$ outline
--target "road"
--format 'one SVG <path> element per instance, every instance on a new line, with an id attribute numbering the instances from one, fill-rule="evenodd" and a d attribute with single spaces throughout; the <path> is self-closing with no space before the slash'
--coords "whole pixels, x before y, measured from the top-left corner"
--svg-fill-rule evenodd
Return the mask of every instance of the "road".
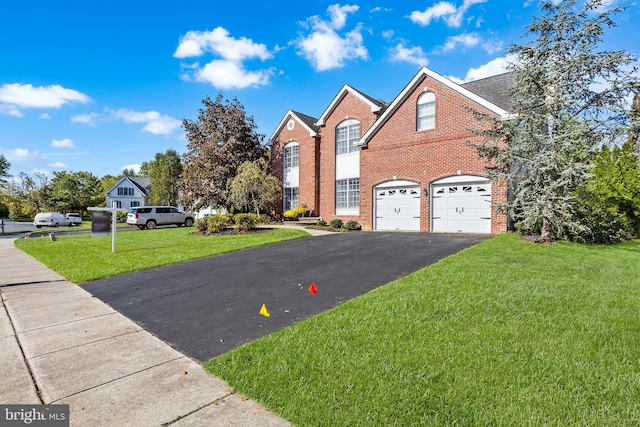
<path id="1" fill-rule="evenodd" d="M 4 220 L 4 233 L 28 232 L 36 230 L 36 228 L 32 222 L 17 222 Z"/>

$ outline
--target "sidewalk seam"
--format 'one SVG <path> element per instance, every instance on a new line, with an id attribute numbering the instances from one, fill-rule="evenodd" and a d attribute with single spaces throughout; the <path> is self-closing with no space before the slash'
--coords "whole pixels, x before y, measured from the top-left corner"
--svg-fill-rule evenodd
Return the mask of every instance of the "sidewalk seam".
<path id="1" fill-rule="evenodd" d="M 36 390 L 36 392 L 41 403 L 44 404 L 44 401 L 42 397 L 42 393 L 40 388 L 37 382 L 28 359 L 25 354 L 22 344 L 18 335 L 12 318 L 6 306 L 4 298 L 0 292 L 0 300 L 2 300 L 2 305 L 3 309 L 6 313 L 11 325 L 13 332 L 15 338 L 21 353 L 23 360 L 28 371 L 32 382 Z"/>
<path id="2" fill-rule="evenodd" d="M 179 416 L 173 420 L 162 424 L 162 427 L 169 426 L 177 422 L 182 419 L 187 417 L 201 410 L 210 406 L 215 405 L 231 396 L 235 395 L 237 393 L 235 390 L 231 390 L 229 393 L 206 404 L 189 412 L 189 413 Z"/>
<path id="3" fill-rule="evenodd" d="M 50 402 L 47 403 L 53 404 L 62 400 L 85 392 L 91 390 L 101 387 L 105 385 L 113 383 L 123 379 L 149 370 L 186 357 L 185 355 L 180 354 L 180 356 L 139 370 L 122 376 L 82 390 L 73 393 L 66 396 L 61 397 Z"/>
<path id="4" fill-rule="evenodd" d="M 110 336 L 80 344 L 44 353 L 33 356 L 32 359 L 35 359 L 64 351 L 81 347 L 88 345 L 97 343 L 115 338 L 118 338 L 140 332 L 144 332 L 143 328 L 137 330 L 128 332 L 117 335 Z"/>

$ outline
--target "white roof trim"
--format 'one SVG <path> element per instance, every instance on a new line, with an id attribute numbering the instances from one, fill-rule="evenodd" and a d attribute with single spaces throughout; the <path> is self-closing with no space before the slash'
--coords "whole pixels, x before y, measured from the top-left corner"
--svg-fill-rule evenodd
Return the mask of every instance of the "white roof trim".
<path id="1" fill-rule="evenodd" d="M 350 93 L 364 103 L 370 107 L 372 114 L 380 111 L 381 107 L 374 103 L 370 100 L 362 95 L 359 91 L 346 84 L 345 84 L 320 117 L 316 125 L 320 126 L 324 125 L 327 118 L 330 115 L 347 93 Z"/>
<path id="2" fill-rule="evenodd" d="M 371 138 L 388 120 L 415 89 L 418 83 L 424 76 L 428 76 L 470 100 L 476 103 L 499 116 L 502 119 L 507 119 L 512 116 L 505 110 L 466 89 L 458 84 L 435 72 L 426 67 L 422 67 L 420 70 L 398 96 L 394 100 L 387 109 L 367 132 L 361 138 L 356 145 L 363 146 L 367 144 Z"/>
<path id="3" fill-rule="evenodd" d="M 288 110 L 279 124 L 269 139 L 269 142 L 273 142 L 275 137 L 282 129 L 287 123 L 289 118 L 295 118 L 297 122 L 301 124 L 309 133 L 311 137 L 316 137 L 317 133 L 307 125 L 306 125 L 304 121 L 291 110 Z"/>

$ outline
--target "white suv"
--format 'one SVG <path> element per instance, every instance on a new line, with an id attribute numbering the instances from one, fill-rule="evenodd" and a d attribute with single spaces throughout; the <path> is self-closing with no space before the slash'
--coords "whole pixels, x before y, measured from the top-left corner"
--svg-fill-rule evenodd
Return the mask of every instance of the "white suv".
<path id="1" fill-rule="evenodd" d="M 141 229 L 154 229 L 159 225 L 169 225 L 174 224 L 178 226 L 183 226 L 191 227 L 195 223 L 192 215 L 178 210 L 177 208 L 169 206 L 144 206 L 132 208 L 128 213 L 126 223 L 131 225 L 135 225 Z"/>

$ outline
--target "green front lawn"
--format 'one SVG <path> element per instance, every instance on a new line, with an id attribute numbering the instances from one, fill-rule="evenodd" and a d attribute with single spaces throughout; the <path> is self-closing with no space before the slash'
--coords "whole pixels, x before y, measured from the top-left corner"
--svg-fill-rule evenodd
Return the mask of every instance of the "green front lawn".
<path id="1" fill-rule="evenodd" d="M 15 245 L 74 283 L 80 283 L 103 278 L 177 263 L 225 253 L 310 236 L 306 231 L 291 229 L 275 229 L 270 231 L 240 235 L 222 235 L 210 236 L 194 235 L 195 228 L 178 227 L 141 231 L 137 230 L 118 232 L 116 236 L 116 252 L 112 253 L 112 237 L 93 237 L 89 234 L 74 234 L 54 229 L 58 240 L 52 241 L 47 237 L 16 240 Z"/>
<path id="2" fill-rule="evenodd" d="M 595 246 L 560 243 L 552 247 L 521 242 L 515 234 L 496 237 L 342 305 L 210 361 L 205 367 L 251 398 L 299 426 L 543 426 L 640 426 L 640 240 L 609 246 Z"/>

